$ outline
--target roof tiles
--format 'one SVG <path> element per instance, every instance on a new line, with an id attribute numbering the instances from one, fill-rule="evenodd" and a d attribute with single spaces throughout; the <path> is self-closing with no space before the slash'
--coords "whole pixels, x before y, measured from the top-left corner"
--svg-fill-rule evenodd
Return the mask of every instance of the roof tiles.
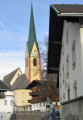
<path id="1" fill-rule="evenodd" d="M 58 13 L 83 13 L 83 5 L 71 4 L 55 4 L 51 5 Z"/>

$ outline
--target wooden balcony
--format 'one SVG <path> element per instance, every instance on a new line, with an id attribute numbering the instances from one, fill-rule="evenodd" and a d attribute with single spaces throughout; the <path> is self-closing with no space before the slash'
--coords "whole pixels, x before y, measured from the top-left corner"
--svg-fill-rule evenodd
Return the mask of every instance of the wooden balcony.
<path id="1" fill-rule="evenodd" d="M 31 92 L 29 93 L 31 97 L 32 96 L 39 96 L 41 94 L 40 91 L 34 91 L 36 92 Z"/>
<path id="2" fill-rule="evenodd" d="M 28 100 L 29 103 L 36 103 L 46 101 L 46 98 L 41 97 L 37 97 L 35 98 L 30 99 L 32 100 Z"/>
<path id="3" fill-rule="evenodd" d="M 51 98 L 52 101 L 57 101 L 58 103 L 59 99 L 59 96 L 57 95 L 52 95 Z"/>

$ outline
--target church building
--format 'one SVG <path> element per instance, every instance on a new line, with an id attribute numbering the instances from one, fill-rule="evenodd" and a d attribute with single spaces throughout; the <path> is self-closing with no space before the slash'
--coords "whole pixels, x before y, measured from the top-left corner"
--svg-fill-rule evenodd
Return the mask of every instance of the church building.
<path id="1" fill-rule="evenodd" d="M 30 83 L 34 80 L 41 80 L 41 69 L 40 60 L 40 56 L 39 49 L 36 37 L 35 26 L 34 22 L 33 9 L 32 4 L 31 6 L 31 12 L 30 21 L 29 36 L 28 41 L 26 45 L 26 49 L 25 60 L 25 72 L 26 76 Z"/>

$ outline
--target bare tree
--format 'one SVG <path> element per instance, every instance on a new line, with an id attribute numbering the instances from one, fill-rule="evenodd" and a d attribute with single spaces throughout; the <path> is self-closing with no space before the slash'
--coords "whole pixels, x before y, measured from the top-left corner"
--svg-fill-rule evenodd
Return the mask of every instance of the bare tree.
<path id="1" fill-rule="evenodd" d="M 39 42 L 40 44 L 39 48 L 40 50 L 41 64 L 41 74 L 42 80 L 46 80 L 47 78 L 46 79 L 47 74 L 46 76 L 47 72 L 47 59 L 48 61 L 47 57 L 48 53 L 47 55 L 48 51 L 48 33 L 46 33 L 44 37 L 44 40 Z"/>
<path id="2" fill-rule="evenodd" d="M 48 58 L 47 60 L 48 52 L 48 34 L 46 34 L 43 41 L 41 42 L 40 40 L 40 49 L 41 63 L 42 69 L 41 67 L 42 81 L 43 79 L 45 83 L 42 90 L 41 95 L 48 97 L 47 98 L 47 102 L 49 102 L 49 100 L 53 100 L 54 99 L 58 100 L 59 98 L 59 89 L 57 87 L 57 76 L 54 74 L 51 75 L 47 74 L 47 66 Z"/>

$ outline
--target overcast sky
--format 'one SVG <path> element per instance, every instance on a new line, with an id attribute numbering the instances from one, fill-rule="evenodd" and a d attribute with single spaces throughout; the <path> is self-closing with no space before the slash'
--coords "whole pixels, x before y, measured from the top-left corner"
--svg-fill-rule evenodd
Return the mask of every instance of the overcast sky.
<path id="1" fill-rule="evenodd" d="M 31 1 L 31 0 L 0 0 L 0 79 L 2 79 L 4 75 L 6 75 L 10 72 L 19 67 L 20 67 L 23 73 L 25 72 L 25 57 L 26 43 L 28 40 L 29 27 L 30 19 Z M 69 3 L 76 4 L 83 4 L 83 0 L 32 0 L 33 8 L 35 24 L 36 33 L 37 41 L 43 41 L 45 36 L 47 33 L 49 29 L 49 18 L 50 4 L 61 4 L 66 3 L 71 4 Z"/>

